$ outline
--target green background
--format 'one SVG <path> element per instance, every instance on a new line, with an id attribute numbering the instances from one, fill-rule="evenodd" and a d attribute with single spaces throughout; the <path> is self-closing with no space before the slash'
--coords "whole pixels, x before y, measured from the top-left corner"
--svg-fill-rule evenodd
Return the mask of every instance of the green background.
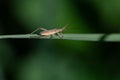
<path id="1" fill-rule="evenodd" d="M 105 42 L 101 41 L 95 42 L 85 41 L 63 40 L 47 40 L 41 39 L 43 40 L 35 39 L 5 39 L 0 41 L 0 80 L 10 80 L 8 79 L 15 80 L 120 80 L 120 42 Z M 0 0 L 0 34 L 2 35 L 23 34 L 27 34 L 39 27 L 42 27 L 48 29 L 56 28 L 60 28 L 68 24 L 70 24 L 63 33 L 84 33 L 104 33 L 108 34 L 113 33 L 120 33 L 120 0 Z"/>

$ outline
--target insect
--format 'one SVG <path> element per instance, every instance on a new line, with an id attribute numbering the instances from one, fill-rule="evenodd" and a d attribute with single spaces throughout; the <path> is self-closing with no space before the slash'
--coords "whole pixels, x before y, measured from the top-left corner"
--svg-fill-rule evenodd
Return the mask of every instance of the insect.
<path id="1" fill-rule="evenodd" d="M 41 30 L 43 31 L 38 34 L 40 34 L 40 38 L 43 38 L 49 36 L 54 37 L 54 35 L 57 35 L 58 37 L 63 39 L 63 35 L 62 32 L 66 27 L 68 24 L 62 28 L 57 28 L 48 30 L 44 28 L 38 27 L 40 28 L 38 28 L 29 34 L 32 34 L 39 30 Z"/>

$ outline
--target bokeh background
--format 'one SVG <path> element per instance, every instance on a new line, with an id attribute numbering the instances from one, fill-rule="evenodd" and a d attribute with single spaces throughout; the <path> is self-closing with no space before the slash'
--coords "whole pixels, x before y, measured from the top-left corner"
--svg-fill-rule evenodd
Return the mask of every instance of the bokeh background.
<path id="1" fill-rule="evenodd" d="M 50 40 L 30 39 L 5 39 L 0 41 L 0 80 L 57 80 L 120 80 L 120 43 L 118 42 L 115 43 L 99 41 L 97 42 L 82 41 L 64 40 Z M 56 28 L 60 28 L 69 23 L 69 25 L 64 33 L 101 33 L 111 34 L 109 33 L 120 33 L 120 0 L 0 0 L 0 35 L 27 34 L 39 27 L 42 27 L 48 29 Z"/>

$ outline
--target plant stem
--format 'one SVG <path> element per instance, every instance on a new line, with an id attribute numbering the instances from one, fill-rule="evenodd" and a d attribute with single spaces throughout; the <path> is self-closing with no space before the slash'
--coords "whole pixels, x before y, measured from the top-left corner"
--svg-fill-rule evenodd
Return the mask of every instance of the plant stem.
<path id="1" fill-rule="evenodd" d="M 15 34 L 17 35 L 0 35 L 0 39 L 6 39 L 15 38 L 19 38 L 17 39 L 22 38 L 31 38 L 31 36 L 40 36 L 36 34 L 17 34 L 19 35 Z"/>
<path id="2" fill-rule="evenodd" d="M 112 34 L 106 35 L 108 34 L 63 34 L 63 39 L 69 40 L 73 40 L 88 41 L 102 41 L 100 40 L 105 41 L 110 42 L 108 41 L 112 42 L 110 41 L 115 42 L 120 42 L 120 34 Z M 8 39 L 13 38 L 14 39 L 19 38 L 17 39 L 21 38 L 32 39 L 34 38 L 39 39 L 61 39 L 57 36 L 52 37 L 54 38 L 45 37 L 47 36 L 43 37 L 39 37 L 41 36 L 37 34 L 17 34 L 19 35 L 15 34 L 17 35 L 2 35 L 1 34 L 0 39 Z"/>

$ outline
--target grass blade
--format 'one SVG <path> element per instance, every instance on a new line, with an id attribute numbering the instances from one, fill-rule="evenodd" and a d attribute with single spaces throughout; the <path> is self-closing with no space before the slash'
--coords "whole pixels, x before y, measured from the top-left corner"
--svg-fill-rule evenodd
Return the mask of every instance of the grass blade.
<path id="1" fill-rule="evenodd" d="M 64 37 L 62 38 L 65 40 L 73 40 L 88 41 L 100 41 L 103 40 L 101 41 L 114 42 L 120 42 L 120 34 L 108 34 L 110 35 L 106 34 L 63 34 Z M 48 37 L 44 37 L 40 38 L 40 35 L 36 34 L 19 34 L 17 35 L 2 35 L 1 34 L 0 39 L 5 39 L 9 38 L 7 39 L 12 38 L 24 38 L 28 39 L 26 38 L 33 39 L 31 38 L 40 39 L 61 39 L 57 36 L 55 36 L 52 38 Z"/>

